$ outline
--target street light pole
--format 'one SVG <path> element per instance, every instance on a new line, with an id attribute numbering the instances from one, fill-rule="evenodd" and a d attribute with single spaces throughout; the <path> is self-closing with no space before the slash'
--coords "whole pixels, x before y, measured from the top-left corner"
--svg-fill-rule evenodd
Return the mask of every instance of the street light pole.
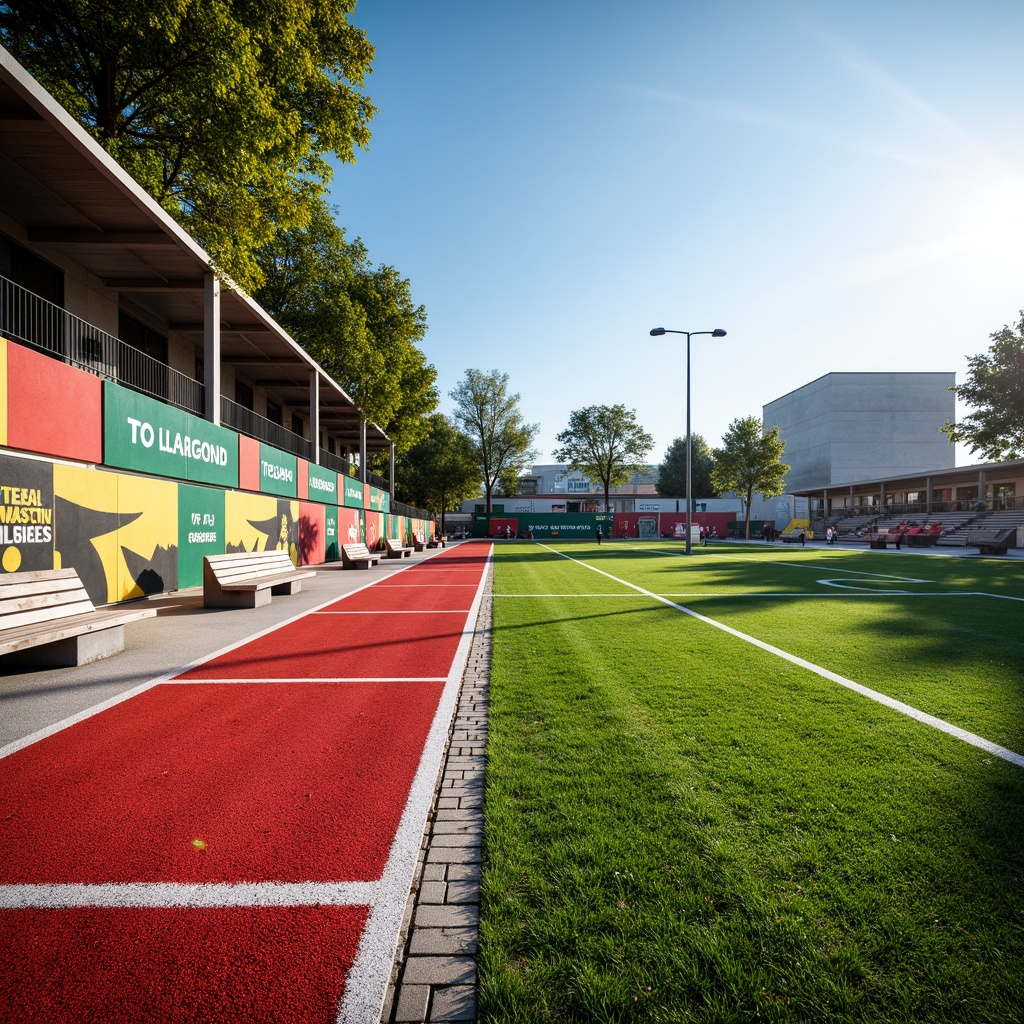
<path id="1" fill-rule="evenodd" d="M 709 335 L 716 338 L 726 336 L 727 332 L 722 329 L 715 329 L 711 331 L 698 331 L 694 332 L 682 331 L 660 328 L 655 328 L 650 331 L 650 336 L 661 336 L 667 333 L 675 333 L 685 335 L 687 339 L 686 354 L 686 515 L 685 538 L 685 555 L 692 555 L 691 534 L 692 478 L 692 444 L 690 404 L 690 341 L 691 335 Z"/>

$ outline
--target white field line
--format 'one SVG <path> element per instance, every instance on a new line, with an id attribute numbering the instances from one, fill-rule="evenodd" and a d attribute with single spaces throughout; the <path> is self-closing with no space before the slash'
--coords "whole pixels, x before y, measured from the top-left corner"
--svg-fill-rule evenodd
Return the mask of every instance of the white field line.
<path id="1" fill-rule="evenodd" d="M 840 598 L 844 597 L 883 598 L 894 596 L 921 596 L 934 597 L 957 596 L 1000 596 L 961 591 L 922 592 L 897 590 L 891 591 L 868 590 L 851 592 L 756 592 L 734 593 L 701 592 L 685 593 L 666 593 L 658 596 L 670 598 L 740 598 L 745 597 L 768 598 Z M 638 599 L 636 594 L 520 594 L 507 593 L 491 595 L 495 598 L 506 597 L 522 599 L 537 598 L 555 598 L 559 599 L 582 598 L 627 598 Z"/>
<path id="2" fill-rule="evenodd" d="M 648 596 L 706 624 L 727 633 L 756 647 L 856 692 L 909 717 L 1019 766 L 1024 767 L 1024 755 L 1017 753 L 869 688 L 798 657 L 697 612 L 614 576 L 594 566 L 542 544 L 549 551 Z"/>
<path id="3" fill-rule="evenodd" d="M 0 885 L 0 909 L 39 907 L 116 906 L 120 907 L 279 906 L 327 904 L 366 906 L 371 910 L 347 981 L 336 1024 L 378 1024 L 421 843 L 447 741 L 493 555 L 492 545 L 449 672 L 443 679 L 445 684 L 383 873 L 375 882 L 330 882 L 209 884 L 143 883 Z M 149 682 L 0 749 L 0 757 L 9 754 L 163 682 L 171 681 L 170 675 Z M 339 600 L 335 597 L 325 603 L 227 647 L 173 674 L 186 671 Z"/>
<path id="4" fill-rule="evenodd" d="M 375 1024 L 379 1022 L 427 820 L 432 805 L 435 786 L 447 745 L 450 727 L 455 714 L 463 673 L 469 657 L 477 619 L 493 558 L 493 545 L 489 545 L 486 564 L 479 580 L 477 591 L 436 712 L 383 873 L 378 885 L 356 957 L 348 974 L 336 1024 Z"/>

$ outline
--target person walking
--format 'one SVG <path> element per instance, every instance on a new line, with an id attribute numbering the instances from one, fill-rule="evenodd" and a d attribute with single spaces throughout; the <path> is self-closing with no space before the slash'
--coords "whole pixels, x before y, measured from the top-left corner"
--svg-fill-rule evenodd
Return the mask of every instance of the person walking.
<path id="1" fill-rule="evenodd" d="M 597 542 L 599 546 L 602 544 L 603 534 L 600 525 L 598 525 L 596 531 Z"/>

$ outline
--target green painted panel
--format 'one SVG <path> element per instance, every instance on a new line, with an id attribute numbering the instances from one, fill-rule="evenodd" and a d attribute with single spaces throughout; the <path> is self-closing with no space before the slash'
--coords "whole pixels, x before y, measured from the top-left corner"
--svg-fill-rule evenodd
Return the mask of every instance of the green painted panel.
<path id="1" fill-rule="evenodd" d="M 292 498 L 297 497 L 297 457 L 268 445 L 260 443 L 260 491 Z"/>
<path id="2" fill-rule="evenodd" d="M 205 555 L 222 554 L 226 551 L 225 530 L 225 492 L 217 489 L 184 485 L 179 485 L 178 498 L 178 587 L 201 586 L 203 579 L 203 559 Z"/>
<path id="3" fill-rule="evenodd" d="M 340 556 L 338 531 L 339 515 L 337 505 L 327 505 L 325 511 L 325 561 L 336 561 Z"/>
<path id="4" fill-rule="evenodd" d="M 335 472 L 312 463 L 308 465 L 308 499 L 326 504 L 338 505 L 338 474 Z"/>
<path id="5" fill-rule="evenodd" d="M 106 381 L 103 389 L 104 461 L 106 465 L 182 480 L 190 480 L 234 487 L 238 485 L 238 439 L 235 433 L 165 404 Z"/>
<path id="6" fill-rule="evenodd" d="M 338 479 L 343 480 L 344 484 L 343 502 L 344 506 L 363 509 L 363 483 L 356 478 L 345 476 Z"/>

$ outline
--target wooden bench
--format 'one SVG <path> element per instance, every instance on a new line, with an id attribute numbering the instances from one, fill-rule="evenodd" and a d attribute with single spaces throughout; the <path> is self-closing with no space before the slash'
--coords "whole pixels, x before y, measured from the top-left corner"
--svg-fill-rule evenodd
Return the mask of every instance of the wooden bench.
<path id="1" fill-rule="evenodd" d="M 977 546 L 982 554 L 1005 554 L 1016 536 L 1016 529 L 1011 528 L 1002 530 L 974 530 L 968 532 L 968 543 L 972 546 Z"/>
<path id="2" fill-rule="evenodd" d="M 422 531 L 415 535 L 414 540 L 414 550 L 417 552 L 421 552 L 425 550 L 427 542 Z"/>
<path id="3" fill-rule="evenodd" d="M 124 651 L 124 623 L 156 616 L 154 608 L 124 608 L 96 609 L 74 568 L 55 570 L 39 570 L 0 574 L 0 655 L 4 655 L 3 667 L 66 667 L 82 665 Z"/>
<path id="4" fill-rule="evenodd" d="M 204 607 L 217 608 L 259 607 L 270 603 L 273 595 L 295 594 L 301 590 L 301 580 L 314 576 L 316 572 L 309 569 L 297 570 L 285 550 L 232 553 L 205 557 L 203 579 Z"/>
<path id="5" fill-rule="evenodd" d="M 435 535 L 428 541 L 426 546 L 429 548 L 446 547 L 446 535 Z"/>
<path id="6" fill-rule="evenodd" d="M 810 534 L 809 531 L 797 529 L 789 532 L 784 532 L 779 535 L 781 540 L 785 543 L 800 543 L 801 537 L 801 533 L 803 532 L 805 536 L 805 540 L 810 538 Z"/>
<path id="7" fill-rule="evenodd" d="M 364 543 L 342 545 L 342 560 L 344 568 L 368 569 L 380 560 L 380 555 L 369 551 Z"/>
<path id="8" fill-rule="evenodd" d="M 400 540 L 390 538 L 385 541 L 386 545 L 387 557 L 390 559 L 395 558 L 400 559 L 404 557 L 410 557 L 415 548 L 403 546 Z"/>

